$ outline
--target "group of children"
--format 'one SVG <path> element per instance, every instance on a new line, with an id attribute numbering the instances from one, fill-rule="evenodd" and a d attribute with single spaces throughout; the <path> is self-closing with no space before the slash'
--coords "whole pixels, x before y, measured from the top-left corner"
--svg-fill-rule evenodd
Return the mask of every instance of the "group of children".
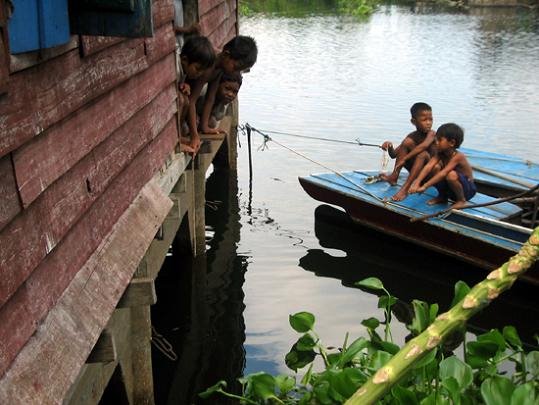
<path id="1" fill-rule="evenodd" d="M 177 65 L 178 75 L 178 94 L 183 150 L 195 154 L 200 146 L 199 132 L 212 134 L 219 133 L 218 122 L 225 114 L 227 105 L 235 99 L 242 83 L 242 72 L 248 70 L 255 64 L 257 57 L 257 46 L 253 38 L 246 36 L 237 36 L 225 44 L 221 52 L 216 53 L 208 38 L 196 34 L 186 40 L 182 47 Z M 392 173 L 379 175 L 382 179 L 396 186 L 402 167 L 406 168 L 409 174 L 404 183 L 392 198 L 395 201 L 402 201 L 408 194 L 421 193 L 431 186 L 436 186 L 439 196 L 428 201 L 428 204 L 444 203 L 450 199 L 454 201 L 453 208 L 461 208 L 476 192 L 471 166 L 464 155 L 457 150 L 463 141 L 463 129 L 452 123 L 441 125 L 435 133 L 432 129 L 433 120 L 431 107 L 427 104 L 419 102 L 411 106 L 411 123 L 415 126 L 416 130 L 407 135 L 398 147 L 394 148 L 389 140 L 380 145 L 396 161 Z M 193 31 L 177 27 L 177 33 L 192 33 Z"/>
<path id="2" fill-rule="evenodd" d="M 221 132 L 218 128 L 218 121 L 222 119 L 226 112 L 227 105 L 235 99 L 242 83 L 242 72 L 249 70 L 255 64 L 257 57 L 257 46 L 253 38 L 246 36 L 237 36 L 225 44 L 221 52 L 216 52 L 208 38 L 196 34 L 187 39 L 181 48 L 180 54 L 177 65 L 178 81 L 178 100 L 182 137 L 182 150 L 189 153 L 197 153 L 201 143 L 199 133 L 215 134 Z M 185 28 L 177 28 L 176 33 L 187 33 Z"/>
<path id="3" fill-rule="evenodd" d="M 390 157 L 396 159 L 395 165 L 391 174 L 380 174 L 380 178 L 396 186 L 400 172 L 403 167 L 407 169 L 409 174 L 404 183 L 392 198 L 395 201 L 401 201 L 406 198 L 408 194 L 421 193 L 431 186 L 437 187 L 438 196 L 428 201 L 429 205 L 446 203 L 450 198 L 454 203 L 451 208 L 460 209 L 476 194 L 476 187 L 473 180 L 473 174 L 471 166 L 463 153 L 457 150 L 462 143 L 464 136 L 462 128 L 454 123 L 442 124 L 435 133 L 432 129 L 433 120 L 431 107 L 425 103 L 415 103 L 411 108 L 411 122 L 417 129 L 407 135 L 398 147 L 394 148 L 390 141 L 385 142 L 380 146 L 389 153 Z"/>

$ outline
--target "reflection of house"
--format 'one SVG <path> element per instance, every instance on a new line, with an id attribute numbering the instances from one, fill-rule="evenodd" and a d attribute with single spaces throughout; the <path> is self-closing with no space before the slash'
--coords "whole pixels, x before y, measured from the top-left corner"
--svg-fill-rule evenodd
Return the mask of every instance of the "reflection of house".
<path id="1" fill-rule="evenodd" d="M 148 305 L 154 301 L 153 271 L 141 269 L 140 263 L 158 231 L 174 203 L 176 221 L 189 212 L 195 190 L 184 187 L 189 175 L 203 182 L 205 168 L 211 163 L 201 158 L 194 171 L 184 172 L 190 158 L 175 152 L 178 138 L 177 126 L 174 18 L 174 0 L 71 1 L 65 0 L 0 0 L 0 403 L 58 403 L 84 397 L 86 402 L 98 402 L 110 378 L 122 380 L 121 390 L 132 404 L 152 400 L 151 365 L 149 361 L 150 323 Z M 187 0 L 183 2 L 186 22 L 200 21 L 203 34 L 207 34 L 217 48 L 237 33 L 236 0 Z M 210 144 L 210 156 L 222 139 Z"/>

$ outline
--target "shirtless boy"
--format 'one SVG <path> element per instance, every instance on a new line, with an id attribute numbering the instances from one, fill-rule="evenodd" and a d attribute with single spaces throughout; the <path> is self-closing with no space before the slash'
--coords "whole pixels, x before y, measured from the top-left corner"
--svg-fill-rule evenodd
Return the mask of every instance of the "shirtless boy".
<path id="1" fill-rule="evenodd" d="M 255 40 L 251 37 L 239 35 L 234 38 L 224 45 L 222 52 L 217 55 L 214 65 L 192 84 L 189 101 L 189 109 L 187 117 L 187 121 L 191 138 L 190 146 L 194 152 L 198 151 L 200 144 L 200 139 L 197 126 L 197 119 L 196 102 L 201 93 L 203 87 L 207 83 L 207 91 L 203 109 L 200 113 L 200 130 L 204 133 L 218 133 L 219 129 L 209 127 L 209 121 L 221 77 L 225 73 L 231 74 L 248 70 L 255 64 L 258 52 Z"/>
<path id="2" fill-rule="evenodd" d="M 387 150 L 391 158 L 396 158 L 395 165 L 393 171 L 390 175 L 382 174 L 381 178 L 392 185 L 396 185 L 401 169 L 404 167 L 408 170 L 409 174 L 405 182 L 398 192 L 392 196 L 392 200 L 397 201 L 401 201 L 405 199 L 412 183 L 417 177 L 423 167 L 435 153 L 433 145 L 435 137 L 435 132 L 431 130 L 433 122 L 432 111 L 431 107 L 427 103 L 418 102 L 413 105 L 410 110 L 411 114 L 411 123 L 416 127 L 415 131 L 407 135 L 398 147 L 395 149 L 390 141 L 386 141 L 381 145 L 382 149 Z"/>
<path id="3" fill-rule="evenodd" d="M 438 191 L 438 196 L 428 201 L 427 204 L 431 205 L 445 203 L 450 199 L 455 201 L 451 208 L 458 209 L 466 205 L 466 201 L 472 198 L 476 192 L 476 187 L 473 180 L 473 172 L 471 166 L 463 153 L 457 150 L 463 140 L 464 134 L 462 128 L 452 122 L 441 126 L 437 129 L 436 138 L 437 154 L 432 158 L 429 161 L 421 171 L 410 187 L 409 193 L 422 193 L 429 187 L 434 185 Z M 428 178 L 424 183 L 423 181 Z"/>

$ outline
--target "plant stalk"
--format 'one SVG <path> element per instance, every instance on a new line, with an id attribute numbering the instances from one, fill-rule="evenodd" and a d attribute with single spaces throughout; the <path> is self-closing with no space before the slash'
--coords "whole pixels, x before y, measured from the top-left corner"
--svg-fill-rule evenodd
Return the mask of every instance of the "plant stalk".
<path id="1" fill-rule="evenodd" d="M 501 293 L 509 289 L 520 275 L 527 271 L 539 259 L 539 227 L 537 227 L 516 255 L 500 267 L 489 274 L 486 279 L 475 285 L 463 299 L 447 312 L 439 315 L 433 323 L 422 333 L 407 343 L 387 364 L 382 367 L 361 387 L 348 400 L 345 405 L 368 405 L 373 404 L 384 396 L 401 379 L 412 369 L 414 365 L 440 344 L 450 333 L 464 325 L 472 316 L 485 307 Z"/>

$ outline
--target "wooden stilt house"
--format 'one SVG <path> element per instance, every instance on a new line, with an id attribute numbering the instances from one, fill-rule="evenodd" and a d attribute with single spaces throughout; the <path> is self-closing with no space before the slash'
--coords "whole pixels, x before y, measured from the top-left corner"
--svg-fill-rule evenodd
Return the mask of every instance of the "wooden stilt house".
<path id="1" fill-rule="evenodd" d="M 128 320 L 129 328 L 118 328 L 138 339 L 129 358 L 130 372 L 124 367 L 124 386 L 129 403 L 152 403 L 149 332 L 140 336 L 142 324 L 148 332 L 150 323 L 147 300 L 143 312 L 117 312 L 129 289 L 144 291 L 152 282 L 144 278 L 132 279 L 140 263 L 174 204 L 170 193 L 191 159 L 178 152 L 178 129 L 174 24 L 175 10 L 183 10 L 183 23 L 198 23 L 217 49 L 237 33 L 237 0 L 0 0 L 0 404 L 67 403 L 80 381 L 83 368 L 91 362 L 116 362 L 123 349 L 110 343 L 110 334 L 102 333 L 115 316 Z M 97 403 L 103 390 L 93 388 L 86 402 Z M 101 371 L 105 383 L 113 377 L 114 366 L 110 372 Z M 111 350 L 97 351 L 99 345 Z"/>

